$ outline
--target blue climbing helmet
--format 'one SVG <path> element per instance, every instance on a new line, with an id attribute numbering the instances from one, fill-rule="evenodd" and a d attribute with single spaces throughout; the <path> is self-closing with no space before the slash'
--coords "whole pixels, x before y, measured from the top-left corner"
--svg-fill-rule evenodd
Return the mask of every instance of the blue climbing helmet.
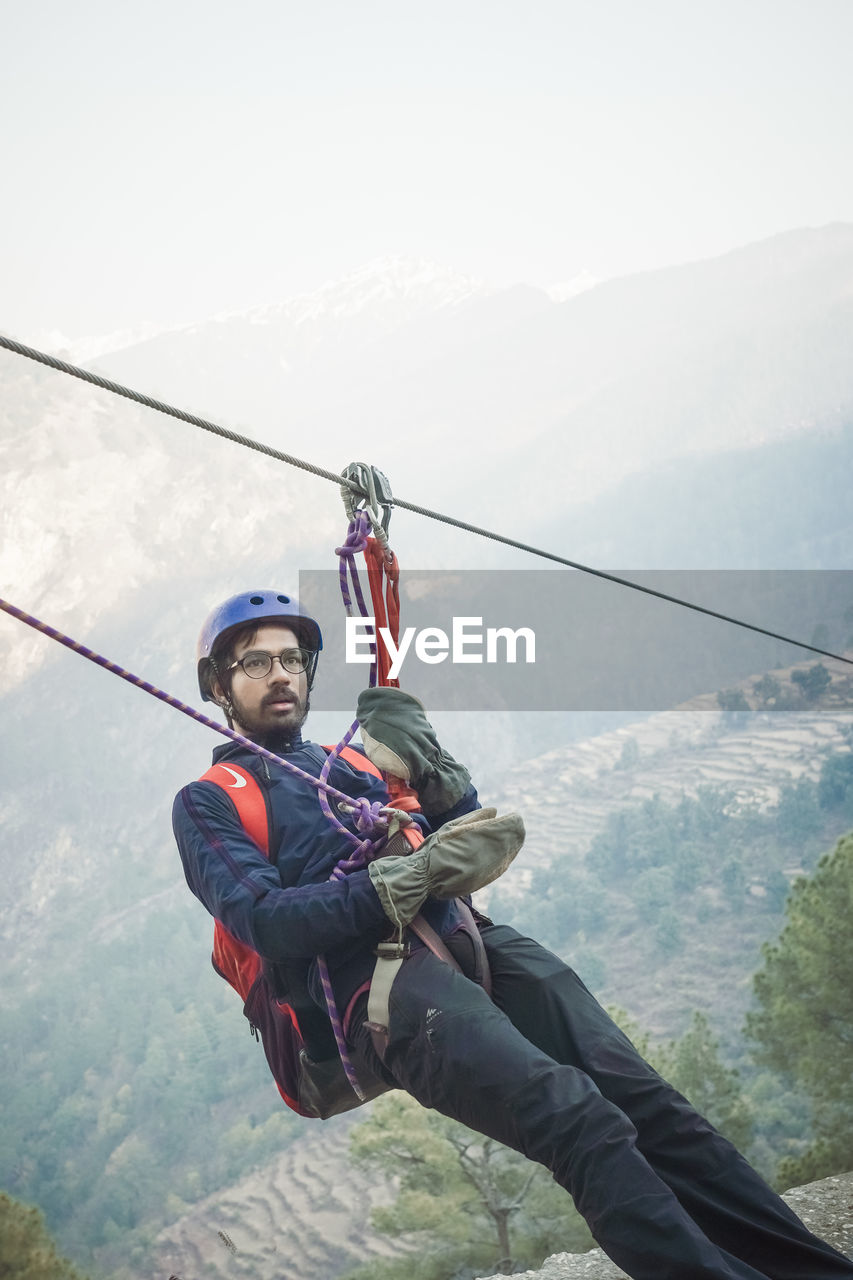
<path id="1" fill-rule="evenodd" d="M 257 589 L 235 595 L 213 609 L 202 626 L 197 645 L 197 666 L 199 689 L 203 700 L 215 701 L 210 690 L 210 673 L 212 652 L 217 643 L 230 632 L 247 624 L 277 621 L 286 622 L 297 636 L 301 644 L 312 652 L 313 656 L 307 670 L 309 689 L 313 682 L 319 652 L 323 646 L 322 634 L 318 623 L 303 611 L 296 597 L 268 589 Z"/>

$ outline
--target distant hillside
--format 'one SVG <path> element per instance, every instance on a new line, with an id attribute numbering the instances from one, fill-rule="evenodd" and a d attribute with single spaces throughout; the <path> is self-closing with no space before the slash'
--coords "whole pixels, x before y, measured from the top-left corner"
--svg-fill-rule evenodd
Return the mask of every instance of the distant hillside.
<path id="1" fill-rule="evenodd" d="M 769 709 L 723 714 L 714 694 L 582 743 L 553 750 L 519 768 L 497 795 L 498 804 L 524 813 L 528 840 L 511 873 L 487 892 L 487 909 L 541 938 L 578 968 L 602 1000 L 625 1007 L 639 1023 L 660 1037 L 681 1035 L 693 1008 L 705 1009 L 729 1043 L 738 1038 L 762 944 L 779 930 L 786 892 L 794 877 L 810 872 L 818 859 L 853 822 L 853 808 L 822 810 L 814 796 L 824 763 L 832 753 L 850 754 L 853 726 L 853 675 L 837 670 L 825 702 L 790 712 Z M 790 669 L 773 673 L 783 691 L 797 701 Z M 751 678 L 739 687 L 752 707 L 761 706 Z"/>
<path id="2" fill-rule="evenodd" d="M 326 484 L 328 506 L 314 501 L 321 482 L 118 398 L 0 350 L 0 454 L 4 462 L 0 485 L 0 581 L 3 598 L 80 637 L 124 633 L 121 644 L 139 645 L 140 658 L 167 632 L 173 647 L 183 620 L 188 624 L 184 646 L 193 645 L 200 619 L 210 604 L 244 585 L 246 573 L 292 578 L 338 542 L 346 528 L 341 502 L 333 486 Z M 34 668 L 50 646 L 4 616 L 0 620 L 0 650 L 6 675 L 5 690 Z"/>
<path id="3" fill-rule="evenodd" d="M 832 424 L 802 432 L 789 439 L 672 461 L 631 476 L 592 502 L 567 505 L 556 515 L 550 514 L 535 532 L 538 544 L 599 567 L 620 564 L 668 569 L 810 569 L 849 568 L 853 563 L 853 531 L 848 498 L 853 478 L 853 414 Z"/>
<path id="4" fill-rule="evenodd" d="M 231 1280 L 235 1275 L 274 1280 L 291 1274 L 299 1280 L 327 1280 L 374 1257 L 389 1257 L 398 1251 L 393 1240 L 373 1233 L 368 1220 L 371 1208 L 387 1199 L 387 1187 L 355 1177 L 347 1156 L 349 1130 L 362 1114 L 350 1113 L 313 1128 L 306 1124 L 302 1137 L 282 1154 L 224 1191 L 210 1196 L 157 1235 L 145 1263 L 157 1275 L 205 1276 L 205 1280 Z"/>
<path id="5" fill-rule="evenodd" d="M 582 502 L 603 491 L 602 477 L 610 484 L 674 458 L 752 447 L 817 429 L 832 429 L 850 419 L 853 400 L 849 354 L 853 325 L 853 225 L 835 224 L 824 228 L 786 233 L 714 259 L 607 282 L 518 327 L 493 371 L 493 393 L 503 406 L 498 422 L 514 419 L 517 437 L 514 455 L 485 459 L 480 478 L 489 487 L 506 468 L 516 482 L 521 512 Z M 539 392 L 535 399 L 522 400 L 513 393 L 532 384 Z M 649 511 L 648 519 L 663 523 L 661 511 Z"/>

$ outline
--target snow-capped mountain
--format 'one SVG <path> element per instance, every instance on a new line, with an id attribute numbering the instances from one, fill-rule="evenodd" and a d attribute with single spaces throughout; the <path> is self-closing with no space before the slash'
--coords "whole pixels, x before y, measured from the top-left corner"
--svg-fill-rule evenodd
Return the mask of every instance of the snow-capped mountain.
<path id="1" fill-rule="evenodd" d="M 355 454 L 384 467 L 398 493 L 432 506 L 448 502 L 485 524 L 511 474 L 514 512 L 526 522 L 594 497 L 637 471 L 726 449 L 747 448 L 835 425 L 853 404 L 853 382 L 849 354 L 853 339 L 853 226 L 841 225 L 788 233 L 719 258 L 597 284 L 561 301 L 527 285 L 496 289 L 429 264 L 384 259 L 304 297 L 219 317 L 105 356 L 95 363 L 110 376 L 295 452 L 310 438 L 312 460 L 336 471 Z"/>
<path id="2" fill-rule="evenodd" d="M 104 335 L 89 335 L 73 339 L 58 330 L 38 331 L 26 344 L 75 364 L 83 364 L 149 340 L 161 334 L 179 331 L 184 325 L 160 325 L 149 321 L 133 328 L 120 330 Z"/>
<path id="3" fill-rule="evenodd" d="M 582 271 L 568 280 L 555 283 L 546 287 L 547 294 L 554 302 L 563 302 L 594 287 L 603 281 L 588 271 Z"/>
<path id="4" fill-rule="evenodd" d="M 245 322 L 252 325 L 302 325 L 345 321 L 370 315 L 374 324 L 377 314 L 385 310 L 387 323 L 401 322 L 418 312 L 451 307 L 473 296 L 487 296 L 496 290 L 486 282 L 427 260 L 389 255 L 370 261 L 342 277 L 326 282 L 313 290 L 285 299 L 218 312 L 192 321 L 168 324 L 145 322 L 137 326 L 108 333 L 73 338 L 55 329 L 39 331 L 26 337 L 27 344 L 78 364 L 86 364 L 170 334 L 197 333 L 200 327 L 212 323 Z M 557 301 L 573 295 L 598 282 L 587 272 L 568 282 L 548 290 Z"/>
<path id="5" fill-rule="evenodd" d="M 348 319 L 393 308 L 400 314 L 439 309 L 456 305 L 473 296 L 487 296 L 495 290 L 485 282 L 474 277 L 458 273 L 428 260 L 386 256 L 372 261 L 337 280 L 327 282 L 315 290 L 281 302 L 218 315 L 214 319 L 218 321 L 245 319 L 254 324 L 277 323 L 284 319 L 295 325 L 333 318 Z"/>

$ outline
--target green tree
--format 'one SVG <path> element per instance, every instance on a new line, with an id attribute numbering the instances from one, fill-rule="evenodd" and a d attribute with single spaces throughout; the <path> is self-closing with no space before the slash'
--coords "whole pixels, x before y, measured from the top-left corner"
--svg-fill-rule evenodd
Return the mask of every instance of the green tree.
<path id="1" fill-rule="evenodd" d="M 693 839 L 685 838 L 679 841 L 674 854 L 672 862 L 673 888 L 682 894 L 690 893 L 698 884 L 705 868 L 705 852 Z"/>
<path id="2" fill-rule="evenodd" d="M 664 955 L 671 956 L 683 948 L 683 936 L 680 918 L 676 911 L 666 907 L 659 915 L 654 933 L 655 944 Z"/>
<path id="3" fill-rule="evenodd" d="M 0 1241 L 2 1248 L 0 1259 L 0 1279 L 5 1280 L 83 1280 L 81 1273 L 57 1253 L 55 1245 L 47 1231 L 41 1211 L 34 1207 L 25 1205 L 0 1191 Z"/>
<path id="4" fill-rule="evenodd" d="M 634 881 L 633 898 L 644 919 L 650 923 L 656 922 L 673 904 L 673 873 L 668 867 L 654 867 L 639 874 Z M 667 913 L 672 914 L 671 910 Z"/>
<path id="5" fill-rule="evenodd" d="M 764 706 L 776 705 L 780 697 L 782 690 L 781 684 L 777 678 L 768 673 L 753 685 L 753 692 L 761 701 Z"/>
<path id="6" fill-rule="evenodd" d="M 831 676 L 823 664 L 819 663 L 807 670 L 799 669 L 792 671 L 791 681 L 799 686 L 803 697 L 808 703 L 817 702 L 831 684 Z"/>
<path id="7" fill-rule="evenodd" d="M 753 1124 L 749 1108 L 744 1096 L 737 1070 L 725 1066 L 719 1055 L 719 1043 L 712 1033 L 709 1021 L 703 1013 L 695 1011 L 690 1026 L 683 1037 L 653 1052 L 652 1061 L 657 1071 L 690 1101 L 692 1105 L 740 1149 L 744 1151 L 751 1139 Z"/>
<path id="8" fill-rule="evenodd" d="M 656 1045 L 651 1042 L 651 1037 L 623 1009 L 608 1007 L 608 1013 L 630 1039 L 641 1056 L 703 1115 L 741 1150 L 745 1150 L 750 1141 L 753 1127 L 750 1109 L 743 1092 L 738 1071 L 725 1065 L 720 1057 L 718 1040 L 713 1036 L 708 1018 L 701 1011 L 695 1011 L 689 1028 L 680 1039 Z"/>
<path id="9" fill-rule="evenodd" d="M 720 874 L 720 879 L 726 893 L 728 903 L 733 911 L 737 914 L 741 914 L 745 907 L 746 879 L 741 859 L 734 855 L 730 855 L 723 864 Z"/>
<path id="10" fill-rule="evenodd" d="M 619 759 L 614 767 L 621 770 L 626 770 L 634 768 L 638 764 L 640 757 L 639 747 L 636 739 L 632 736 L 627 736 L 624 742 Z"/>
<path id="11" fill-rule="evenodd" d="M 722 690 L 717 693 L 717 702 L 723 712 L 727 723 L 735 723 L 737 715 L 748 712 L 751 708 L 742 690 L 735 688 L 734 689 Z"/>
<path id="12" fill-rule="evenodd" d="M 845 609 L 843 616 L 843 621 L 848 625 L 853 624 L 853 603 Z M 853 647 L 853 632 L 849 632 L 844 642 L 845 647 L 848 648 Z"/>
<path id="13" fill-rule="evenodd" d="M 820 824 L 817 788 L 809 779 L 802 778 L 784 785 L 780 789 L 779 802 L 776 812 L 776 821 L 778 838 L 785 843 L 802 845 Z"/>
<path id="14" fill-rule="evenodd" d="M 818 802 L 821 808 L 826 809 L 836 808 L 848 802 L 853 796 L 853 752 L 835 754 L 826 759 L 823 763 L 818 784 Z"/>
<path id="15" fill-rule="evenodd" d="M 362 1267 L 348 1274 L 351 1280 L 443 1280 L 472 1267 L 470 1274 L 510 1273 L 521 1268 L 537 1266 L 549 1254 L 561 1249 L 587 1250 L 594 1242 L 565 1192 L 555 1184 L 544 1168 L 451 1120 L 423 1108 L 404 1093 L 390 1093 L 375 1102 L 369 1119 L 354 1128 L 350 1142 L 351 1159 L 365 1170 L 395 1179 L 396 1194 L 392 1203 L 373 1210 L 372 1223 L 379 1232 L 396 1237 L 413 1249 L 399 1259 Z"/>
<path id="16" fill-rule="evenodd" d="M 746 1031 L 758 1043 L 757 1059 L 796 1081 L 810 1097 L 816 1141 L 800 1160 L 787 1160 L 779 1175 L 790 1186 L 804 1173 L 806 1177 L 826 1176 L 848 1166 L 853 1137 L 853 1075 L 850 1064 L 853 1041 L 853 932 L 849 929 L 853 902 L 853 832 L 841 839 L 833 852 L 822 857 L 812 877 L 796 880 L 786 906 L 787 921 L 777 943 L 763 947 L 764 963 L 753 982 L 759 1008 L 748 1015 Z"/>

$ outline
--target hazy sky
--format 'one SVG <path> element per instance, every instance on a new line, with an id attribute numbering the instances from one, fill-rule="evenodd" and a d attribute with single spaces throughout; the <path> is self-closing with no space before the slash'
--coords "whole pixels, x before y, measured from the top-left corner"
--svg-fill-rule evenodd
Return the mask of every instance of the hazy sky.
<path id="1" fill-rule="evenodd" d="M 712 255 L 786 229 L 853 218 L 853 167 L 851 163 L 853 3 L 849 0 L 435 0 L 205 1 L 3 0 L 0 168 L 3 180 L 0 330 L 31 341 L 53 330 L 73 338 L 151 322 L 173 324 L 303 292 L 383 254 L 420 255 L 494 281 L 554 284 L 586 271 L 604 277 Z"/>

